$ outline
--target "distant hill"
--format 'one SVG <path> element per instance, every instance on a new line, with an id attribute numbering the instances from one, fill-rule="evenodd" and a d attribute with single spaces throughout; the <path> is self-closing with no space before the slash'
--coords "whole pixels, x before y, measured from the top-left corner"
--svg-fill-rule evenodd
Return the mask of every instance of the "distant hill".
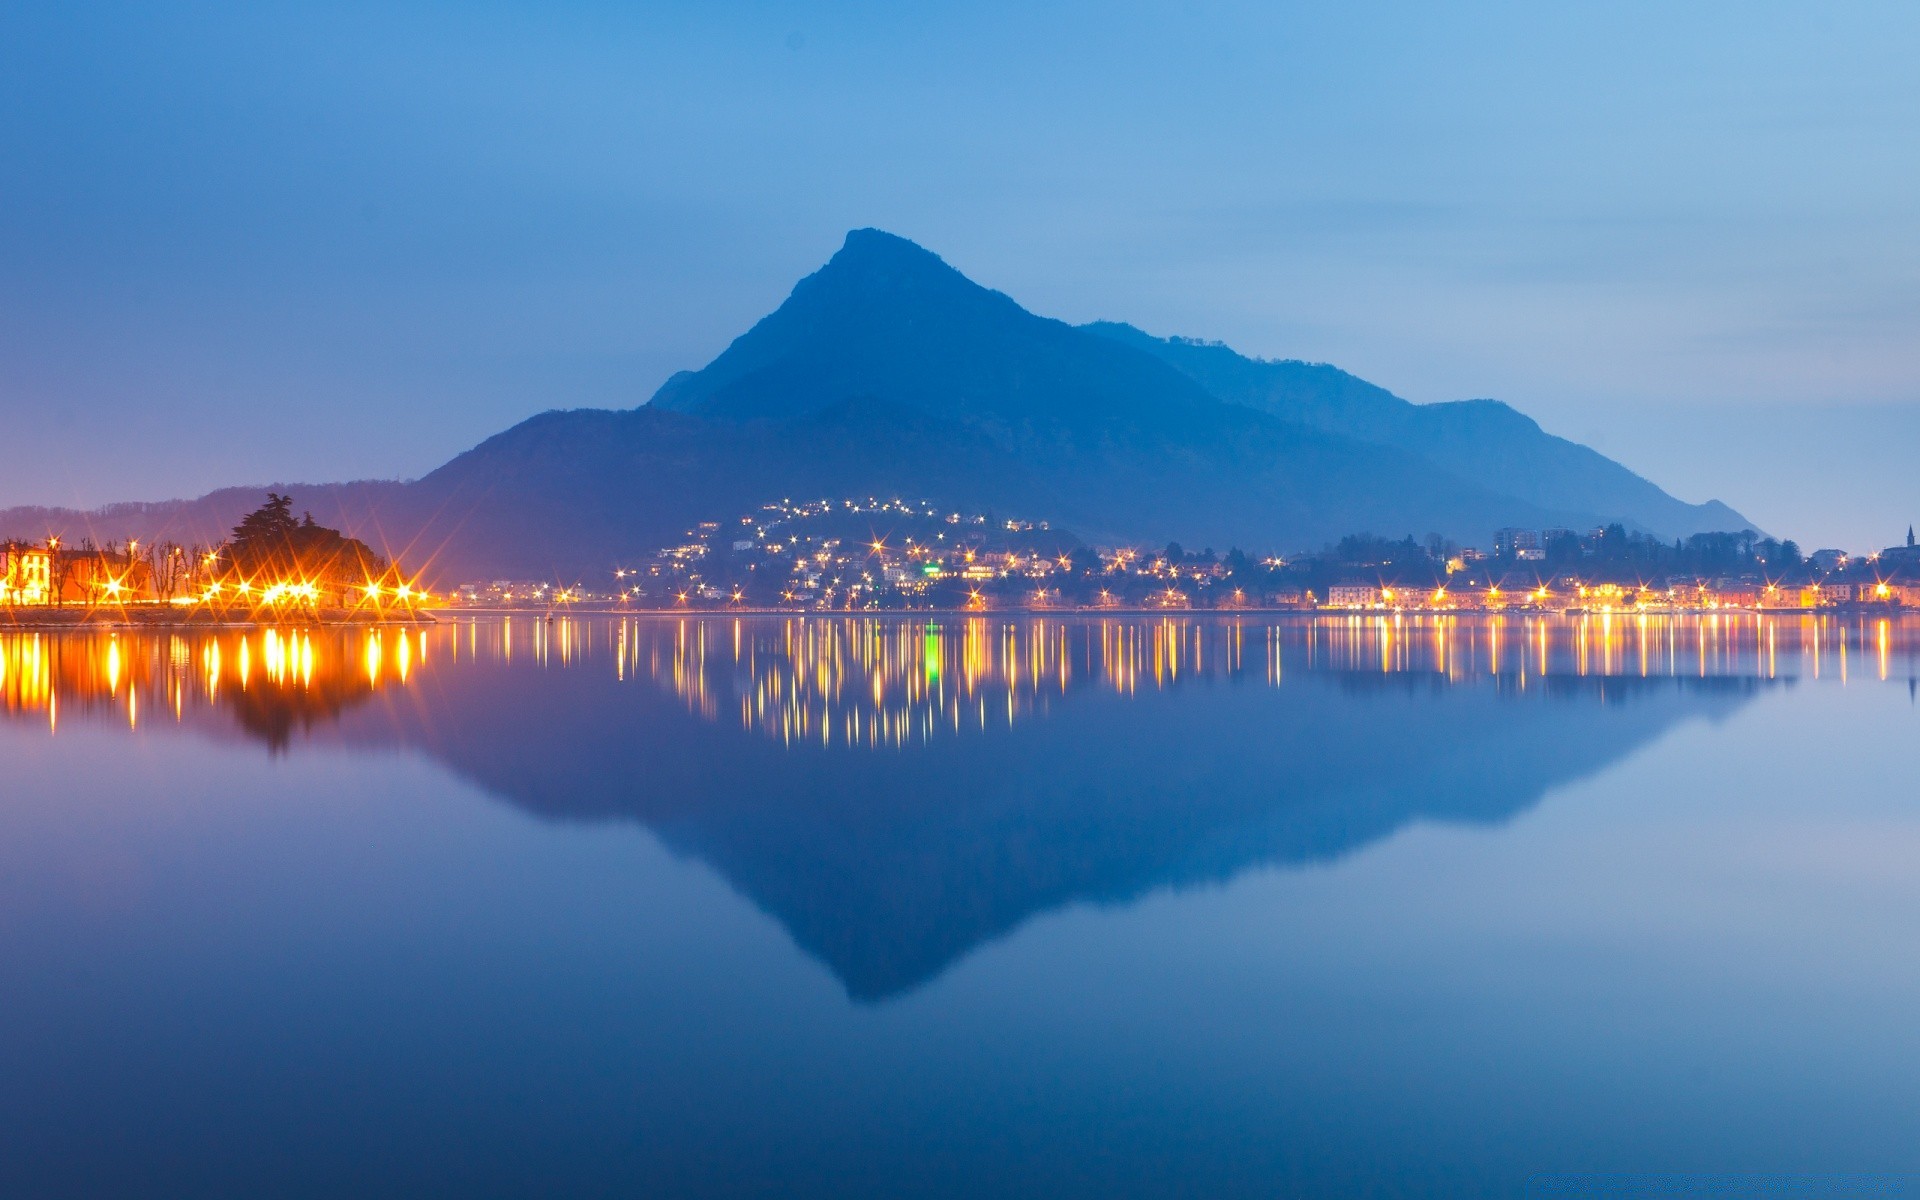
<path id="1" fill-rule="evenodd" d="M 491 438 L 418 481 L 286 488 L 319 519 L 413 563 L 431 553 L 437 578 L 602 577 L 613 563 L 648 553 L 702 520 L 728 519 L 774 498 L 900 495 L 1064 524 L 1092 539 L 1299 550 L 1360 530 L 1394 536 L 1434 532 L 1482 545 L 1499 525 L 1584 527 L 1615 520 L 1665 536 L 1748 524 L 1725 506 L 1687 506 L 1591 450 L 1551 437 L 1503 404 L 1415 406 L 1331 368 L 1257 362 L 1223 349 L 1155 339 L 1124 326 L 1077 328 L 1029 313 L 1003 294 L 980 287 L 916 244 L 876 230 L 855 230 L 829 262 L 704 369 L 676 375 L 641 409 L 550 411 Z M 121 506 L 88 514 L 26 509 L 0 513 L 0 537 L 86 529 L 99 537 L 152 536 L 161 528 L 217 533 L 260 498 L 250 491 L 171 505 Z"/>
<path id="2" fill-rule="evenodd" d="M 209 545 L 224 540 L 241 518 L 258 507 L 269 491 L 295 495 L 296 513 L 311 513 L 320 524 L 357 533 L 371 532 L 383 553 L 410 548 L 405 535 L 394 541 L 382 535 L 382 514 L 398 508 L 409 493 L 410 485 L 392 481 L 360 481 L 340 484 L 270 484 L 224 488 L 191 500 L 119 503 L 92 510 L 29 506 L 0 510 L 0 539 L 42 540 L 53 534 L 74 546 L 89 538 L 98 543 L 136 538 L 144 542 L 170 540 L 183 545 Z"/>

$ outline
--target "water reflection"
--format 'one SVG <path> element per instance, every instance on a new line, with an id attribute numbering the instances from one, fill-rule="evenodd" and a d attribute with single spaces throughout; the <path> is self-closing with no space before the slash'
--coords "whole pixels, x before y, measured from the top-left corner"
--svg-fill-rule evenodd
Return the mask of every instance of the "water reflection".
<path id="1" fill-rule="evenodd" d="M 1347 616 L 1312 619 L 706 618 L 516 619 L 450 622 L 427 628 L 304 628 L 153 633 L 122 631 L 0 633 L 0 703 L 10 715 L 41 715 L 54 730 L 63 716 L 111 713 L 135 728 L 158 712 L 183 721 L 189 709 L 226 709 L 272 745 L 387 688 L 405 689 L 430 662 L 612 671 L 619 682 L 647 681 L 675 695 L 690 713 L 789 745 L 902 746 L 948 734 L 1008 726 L 1048 712 L 1055 699 L 1085 688 L 1125 696 L 1219 679 L 1281 687 L 1291 673 L 1412 676 L 1454 684 L 1496 679 L 1520 691 L 1551 687 L 1556 679 L 1711 677 L 1913 680 L 1920 675 L 1920 619 L 1718 614 L 1704 617 L 1645 615 L 1555 617 Z"/>
<path id="2" fill-rule="evenodd" d="M 268 629 L 164 633 L 104 631 L 0 633 L 0 702 L 10 716 L 43 719 L 56 734 L 62 720 L 91 717 L 125 721 L 130 730 L 157 719 L 180 723 L 209 711 L 233 713 L 240 728 L 278 749 L 287 747 L 295 728 L 307 728 L 369 698 L 386 685 L 405 686 L 417 663 L 425 663 L 429 642 L 425 630 Z"/>
<path id="3" fill-rule="evenodd" d="M 429 756 L 492 794 L 545 819 L 640 822 L 678 853 L 704 861 L 777 921 L 857 999 L 875 1002 L 910 990 L 1036 914 L 1077 903 L 1122 903 L 1157 889 L 1214 883 L 1250 869 L 1297 867 L 1347 856 L 1419 820 L 1488 824 L 1512 819 L 1556 787 L 1620 760 L 1686 719 L 1721 719 L 1766 689 L 1794 682 L 1912 681 L 1920 664 L 1920 622 L 1742 615 L 1709 617 L 1222 619 L 624 618 L 450 622 L 425 630 L 287 630 L 192 634 L 0 634 L 6 711 L 58 731 L 63 722 L 95 718 L 145 733 L 167 726 L 267 742 L 406 749 Z"/>
<path id="4" fill-rule="evenodd" d="M 1500 678 L 1522 691 L 1552 686 L 1558 678 L 1746 677 L 1766 680 L 1870 670 L 1880 679 L 1915 677 L 1916 640 L 1909 622 L 1738 614 L 1690 617 L 1606 616 L 1490 618 L 1355 616 L 1279 622 L 1180 618 L 1125 620 L 964 618 L 944 620 L 685 620 L 672 622 L 672 638 L 649 637 L 647 622 L 621 622 L 612 633 L 619 676 L 644 675 L 679 696 L 690 711 L 710 721 L 736 714 L 741 727 L 784 743 L 891 746 L 1018 721 L 1048 710 L 1051 700 L 1083 686 L 1125 695 L 1179 686 L 1184 679 L 1256 679 L 1278 687 L 1290 671 L 1435 677 L 1451 683 Z"/>

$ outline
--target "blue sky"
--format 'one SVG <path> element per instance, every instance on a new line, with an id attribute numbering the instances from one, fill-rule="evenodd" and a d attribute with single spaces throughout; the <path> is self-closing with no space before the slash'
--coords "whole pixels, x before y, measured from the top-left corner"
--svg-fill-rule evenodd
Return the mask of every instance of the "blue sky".
<path id="1" fill-rule="evenodd" d="M 1331 361 L 1418 401 L 1494 395 L 1620 458 L 1689 500 L 1719 497 L 1808 544 L 1880 545 L 1920 517 L 1920 337 L 1919 6 L 1714 5 L 577 4 L 32 4 L 0 2 L 0 403 L 8 446 L 0 504 L 162 498 L 235 482 L 414 475 L 542 408 L 640 404 L 672 370 L 701 365 L 831 253 L 848 227 L 876 225 L 913 238 L 1041 313 L 1224 339 L 1247 353 Z"/>

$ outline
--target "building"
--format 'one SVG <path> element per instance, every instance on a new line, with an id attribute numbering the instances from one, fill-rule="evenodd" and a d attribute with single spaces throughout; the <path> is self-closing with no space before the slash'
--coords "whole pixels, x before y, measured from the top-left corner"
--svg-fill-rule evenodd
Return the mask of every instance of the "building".
<path id="1" fill-rule="evenodd" d="M 6 543 L 0 546 L 0 604 L 44 604 L 50 602 L 52 585 L 52 553 L 49 549 L 20 543 Z"/>
<path id="2" fill-rule="evenodd" d="M 89 605 L 152 601 L 152 568 L 129 551 L 62 548 L 56 540 L 43 547 L 15 542 L 0 546 L 0 603 L 22 604 L 75 603 Z"/>
<path id="3" fill-rule="evenodd" d="M 1329 588 L 1328 595 L 1328 607 L 1350 609 L 1379 607 L 1382 603 L 1382 589 L 1376 586 L 1362 585 L 1336 585 Z"/>
<path id="4" fill-rule="evenodd" d="M 1788 609 L 1813 609 L 1822 607 L 1844 597 L 1838 589 L 1830 591 L 1817 584 L 1799 585 L 1768 585 L 1760 595 L 1758 607 L 1771 610 Z"/>
<path id="5" fill-rule="evenodd" d="M 1905 545 L 1885 548 L 1876 557 L 1883 566 L 1890 569 L 1903 567 L 1920 568 L 1920 546 L 1916 545 L 1914 528 L 1910 527 L 1908 531 Z"/>
<path id="6" fill-rule="evenodd" d="M 1494 554 L 1496 558 L 1511 558 L 1526 561 L 1538 561 L 1545 558 L 1539 531 L 1508 527 L 1496 531 L 1494 537 Z"/>
<path id="7" fill-rule="evenodd" d="M 1765 594 L 1765 586 L 1757 580 L 1748 578 L 1718 577 L 1698 587 L 1696 604 L 1703 608 L 1740 608 L 1749 609 L 1759 607 Z"/>
<path id="8" fill-rule="evenodd" d="M 1920 584 L 1888 580 L 1853 584 L 1849 596 L 1845 587 L 1837 589 L 1843 600 L 1850 599 L 1855 603 L 1868 604 L 1898 605 L 1902 607 L 1920 607 Z"/>
<path id="9" fill-rule="evenodd" d="M 1583 604 L 1600 606 L 1608 608 L 1621 607 L 1632 603 L 1636 599 L 1638 590 L 1627 587 L 1617 583 L 1600 583 L 1595 585 L 1578 587 L 1577 593 Z"/>
<path id="10" fill-rule="evenodd" d="M 152 600 L 151 573 L 147 565 L 128 552 L 93 549 L 68 550 L 63 548 L 54 552 L 51 570 L 61 601 L 88 604 L 111 604 Z"/>

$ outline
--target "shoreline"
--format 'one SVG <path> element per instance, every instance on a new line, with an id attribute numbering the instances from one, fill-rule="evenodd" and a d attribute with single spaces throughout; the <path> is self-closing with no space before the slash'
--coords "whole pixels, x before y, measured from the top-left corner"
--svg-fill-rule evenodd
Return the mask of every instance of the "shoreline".
<path id="1" fill-rule="evenodd" d="M 831 619 L 895 617 L 979 618 L 983 617 L 1128 618 L 1146 617 L 1299 619 L 1378 618 L 1647 616 L 1703 618 L 1821 616 L 1900 618 L 1920 614 L 1920 609 L 1867 605 L 1840 605 L 1811 609 L 1637 609 L 1604 611 L 1591 609 L 1310 609 L 1270 607 L 1214 608 L 1065 607 L 1057 608 L 898 608 L 862 610 L 814 610 L 783 608 L 650 609 L 580 608 L 553 610 L 530 608 L 446 608 L 400 614 L 339 610 L 268 616 L 197 610 L 184 612 L 137 608 L 121 609 L 0 606 L 0 631 L 55 631 L 121 629 L 249 629 L 293 626 L 341 628 L 395 626 L 422 627 L 468 618 L 641 618 L 796 617 Z"/>
<path id="2" fill-rule="evenodd" d="M 1857 604 L 1802 608 L 1729 608 L 1717 609 L 1655 608 L 1643 609 L 1537 608 L 1375 609 L 1248 607 L 1230 608 L 1171 608 L 1107 607 L 901 608 L 832 610 L 761 607 L 653 609 L 578 607 L 567 609 L 454 607 L 437 610 L 440 620 L 458 620 L 461 616 L 555 618 L 612 617 L 800 617 L 833 618 L 938 616 L 943 617 L 1041 616 L 1046 617 L 1289 617 L 1308 618 L 1395 617 L 1588 616 L 1630 617 L 1843 616 L 1873 615 L 1887 618 L 1920 615 L 1920 609 Z"/>
<path id="3" fill-rule="evenodd" d="M 35 606 L 0 606 L 0 630 L 47 631 L 94 629 L 120 629 L 219 628 L 242 629 L 296 626 L 367 627 L 399 625 L 422 626 L 438 623 L 440 618 L 428 612 L 414 611 L 402 614 L 368 613 L 352 610 L 326 610 L 270 615 L 194 609 L 184 611 L 142 607 L 115 608 L 99 607 Z"/>

